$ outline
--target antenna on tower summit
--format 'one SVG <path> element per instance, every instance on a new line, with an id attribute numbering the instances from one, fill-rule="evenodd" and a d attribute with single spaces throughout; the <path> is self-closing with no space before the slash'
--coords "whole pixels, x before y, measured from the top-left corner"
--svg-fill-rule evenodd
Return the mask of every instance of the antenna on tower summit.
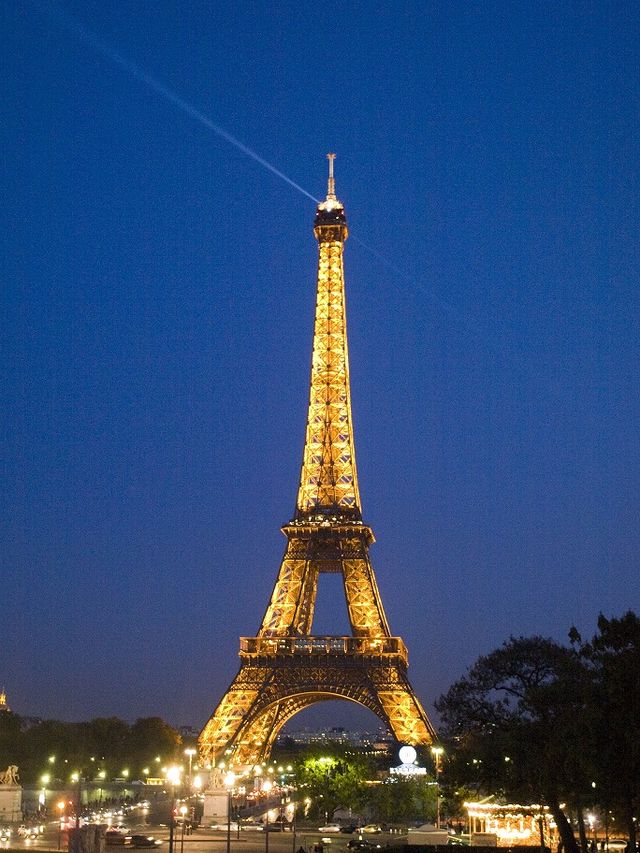
<path id="1" fill-rule="evenodd" d="M 335 190 L 334 167 L 334 161 L 336 157 L 336 153 L 329 153 L 326 155 L 329 162 L 329 171 L 328 184 L 327 199 L 336 200 Z"/>

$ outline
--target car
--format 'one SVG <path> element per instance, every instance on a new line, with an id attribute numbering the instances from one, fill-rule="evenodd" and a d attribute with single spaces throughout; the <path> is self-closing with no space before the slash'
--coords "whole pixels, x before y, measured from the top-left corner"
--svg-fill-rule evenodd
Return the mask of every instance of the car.
<path id="1" fill-rule="evenodd" d="M 627 839 L 617 838 L 610 838 L 605 844 L 605 848 L 612 853 L 620 853 L 626 849 L 628 844 Z"/>
<path id="2" fill-rule="evenodd" d="M 32 840 L 44 832 L 44 825 L 29 825 L 21 824 L 17 831 L 19 836 L 23 838 Z"/>
<path id="3" fill-rule="evenodd" d="M 11 828 L 4 826 L 0 828 L 0 841 L 8 841 L 11 836 Z"/>
<path id="4" fill-rule="evenodd" d="M 461 834 L 457 835 L 453 834 L 449 834 L 447 844 L 450 845 L 466 846 L 470 846 L 470 839 L 469 835 Z"/>
<path id="5" fill-rule="evenodd" d="M 369 834 L 377 834 L 382 832 L 382 826 L 378 824 L 367 824 L 362 827 L 361 832 Z"/>
<path id="6" fill-rule="evenodd" d="M 357 828 L 358 827 L 354 824 L 347 824 L 349 825 L 344 825 L 340 827 L 340 832 L 346 834 L 351 834 L 355 832 Z"/>
<path id="7" fill-rule="evenodd" d="M 318 827 L 318 831 L 320 832 L 333 833 L 337 833 L 341 831 L 340 825 L 336 823 L 333 823 Z"/>
<path id="8" fill-rule="evenodd" d="M 381 848 L 382 844 L 373 841 L 352 839 L 347 844 L 347 848 L 352 851 L 373 851 Z"/>
<path id="9" fill-rule="evenodd" d="M 111 846 L 125 845 L 130 841 L 130 837 L 123 833 L 115 829 L 108 829 L 105 834 L 105 839 L 106 845 Z"/>
<path id="10" fill-rule="evenodd" d="M 220 831 L 225 831 L 225 832 L 229 829 L 233 832 L 238 832 L 238 826 L 237 822 L 231 821 L 231 824 L 223 823 L 219 823 L 213 824 L 209 827 L 213 830 Z"/>
<path id="11" fill-rule="evenodd" d="M 131 836 L 131 846 L 138 848 L 143 848 L 156 847 L 160 845 L 162 841 L 151 836 L 135 834 Z"/>
<path id="12" fill-rule="evenodd" d="M 27 827 L 22 830 L 24 831 L 20 833 L 24 840 L 32 841 L 37 839 L 40 834 L 37 827 Z"/>

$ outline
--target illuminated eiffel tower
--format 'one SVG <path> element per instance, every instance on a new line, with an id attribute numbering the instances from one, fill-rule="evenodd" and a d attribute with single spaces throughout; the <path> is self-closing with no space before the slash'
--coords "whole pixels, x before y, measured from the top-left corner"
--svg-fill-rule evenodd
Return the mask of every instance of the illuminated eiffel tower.
<path id="1" fill-rule="evenodd" d="M 414 745 L 431 743 L 436 734 L 407 677 L 407 650 L 401 638 L 391 635 L 369 556 L 369 546 L 375 541 L 372 531 L 362 520 L 355 459 L 351 411 L 344 289 L 343 251 L 348 232 L 344 208 L 334 193 L 333 154 L 329 154 L 328 196 L 317 208 L 313 229 L 319 245 L 317 295 L 307 428 L 296 508 L 293 519 L 281 529 L 288 540 L 278 577 L 257 637 L 240 638 L 241 668 L 199 737 L 201 757 L 215 766 L 222 760 L 234 766 L 259 763 L 268 756 L 277 733 L 293 715 L 321 700 L 348 699 L 369 708 L 390 728 L 398 741 Z M 351 629 L 351 636 L 314 636 L 312 630 L 318 578 L 321 572 L 342 574 Z"/>

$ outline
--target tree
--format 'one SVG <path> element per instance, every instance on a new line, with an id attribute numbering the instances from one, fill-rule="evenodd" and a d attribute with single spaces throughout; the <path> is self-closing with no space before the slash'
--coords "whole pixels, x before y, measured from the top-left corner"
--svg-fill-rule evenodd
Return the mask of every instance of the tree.
<path id="1" fill-rule="evenodd" d="M 19 765 L 22 781 L 33 784 L 45 771 L 63 782 L 67 782 L 70 774 L 76 771 L 91 778 L 101 768 L 120 775 L 125 765 L 132 764 L 135 772 L 140 772 L 143 766 L 149 765 L 156 755 L 161 755 L 164 759 L 173 758 L 181 741 L 180 734 L 159 718 L 138 719 L 133 725 L 117 718 L 97 718 L 87 722 L 73 723 L 45 719 L 25 729 L 21 717 L 8 712 L 0 714 L 0 767 L 14 762 Z M 50 764 L 49 757 L 55 758 Z"/>
<path id="2" fill-rule="evenodd" d="M 0 768 L 4 768 L 10 765 L 15 764 L 20 765 L 22 754 L 21 718 L 7 709 L 0 712 Z"/>
<path id="3" fill-rule="evenodd" d="M 381 784 L 372 787 L 368 793 L 369 803 L 376 819 L 385 822 L 397 822 L 411 820 L 419 820 L 423 822 L 434 822 L 436 813 L 436 788 L 432 780 L 424 776 L 409 778 L 397 776 L 391 776 Z"/>
<path id="4" fill-rule="evenodd" d="M 606 815 L 612 810 L 619 812 L 627 828 L 632 850 L 636 849 L 636 825 L 633 812 L 640 806 L 640 740 L 638 736 L 638 727 L 640 720 L 640 619 L 631 610 L 619 618 L 607 619 L 601 614 L 598 620 L 598 632 L 589 643 L 584 643 L 574 627 L 569 635 L 590 669 L 594 682 L 597 713 L 595 724 L 596 746 L 594 756 L 596 768 L 596 791 L 600 804 Z"/>
<path id="5" fill-rule="evenodd" d="M 468 784 L 485 793 L 502 793 L 509 798 L 545 803 L 553 815 L 567 853 L 578 853 L 578 847 L 569 821 L 560 803 L 565 802 L 580 810 L 587 797 L 593 772 L 589 765 L 590 747 L 593 729 L 591 723 L 592 691 L 586 668 L 576 652 L 542 637 L 512 638 L 497 650 L 479 659 L 464 678 L 455 683 L 436 704 L 443 723 L 443 734 L 454 744 L 446 770 L 449 780 L 459 784 Z"/>
<path id="6" fill-rule="evenodd" d="M 139 718 L 130 728 L 127 743 L 127 750 L 132 762 L 142 765 L 151 763 L 155 755 L 174 756 L 182 741 L 180 734 L 159 717 L 150 717 L 148 718 Z"/>
<path id="7" fill-rule="evenodd" d="M 372 765 L 362 756 L 337 744 L 324 744 L 320 747 L 312 747 L 301 753 L 296 762 L 296 777 L 298 790 L 303 797 L 311 800 L 309 815 L 329 819 L 338 807 L 359 810 L 366 799 L 366 780 L 372 776 Z"/>

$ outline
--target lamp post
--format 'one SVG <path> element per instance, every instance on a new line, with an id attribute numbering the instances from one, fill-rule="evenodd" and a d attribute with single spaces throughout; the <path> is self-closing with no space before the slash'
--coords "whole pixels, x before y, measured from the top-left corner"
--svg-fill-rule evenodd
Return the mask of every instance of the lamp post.
<path id="1" fill-rule="evenodd" d="M 269 807 L 267 802 L 266 822 L 264 827 L 265 837 L 265 853 L 269 853 Z M 270 792 L 274 784 L 268 779 L 262 784 L 262 790 L 267 794 L 267 801 Z"/>
<path id="2" fill-rule="evenodd" d="M 226 853 L 231 853 L 231 820 L 232 798 L 232 790 L 236 780 L 236 775 L 230 771 L 224 776 L 224 783 L 227 790 L 227 828 Z"/>
<path id="3" fill-rule="evenodd" d="M 182 817 L 181 836 L 181 842 L 180 849 L 181 853 L 184 853 L 184 841 L 185 827 L 186 815 L 188 811 L 188 807 L 184 805 L 180 807 L 180 813 Z"/>
<path id="4" fill-rule="evenodd" d="M 188 780 L 189 794 L 191 793 L 192 779 L 192 764 L 193 756 L 197 754 L 197 750 L 193 748 L 188 748 L 184 750 L 184 754 L 188 756 L 188 762 L 189 760 L 188 769 Z"/>
<path id="5" fill-rule="evenodd" d="M 292 826 L 291 825 L 292 837 L 292 853 L 295 853 L 296 849 L 296 818 L 297 814 L 296 813 L 297 805 L 296 801 L 293 801 Z"/>
<path id="6" fill-rule="evenodd" d="M 51 779 L 50 774 L 46 773 L 41 776 L 42 790 L 39 796 L 39 805 L 42 812 L 46 814 L 46 791 Z"/>
<path id="7" fill-rule="evenodd" d="M 71 781 L 77 785 L 76 793 L 75 818 L 75 827 L 77 830 L 80 826 L 81 795 L 81 774 L 78 772 L 74 772 L 71 776 Z"/>
<path id="8" fill-rule="evenodd" d="M 430 748 L 434 759 L 434 763 L 436 778 L 436 827 L 440 829 L 440 797 L 439 780 L 441 769 L 441 758 L 444 751 L 442 747 L 436 746 Z"/>
<path id="9" fill-rule="evenodd" d="M 171 800 L 170 807 L 169 830 L 169 853 L 174 853 L 174 831 L 175 791 L 176 786 L 180 781 L 180 768 L 174 765 L 168 768 L 166 773 L 166 777 L 171 786 Z"/>
<path id="10" fill-rule="evenodd" d="M 62 821 L 64 813 L 65 807 L 65 801 L 60 801 L 56 804 L 59 811 L 58 832 L 58 850 L 60 850 L 61 844 L 61 839 Z"/>

